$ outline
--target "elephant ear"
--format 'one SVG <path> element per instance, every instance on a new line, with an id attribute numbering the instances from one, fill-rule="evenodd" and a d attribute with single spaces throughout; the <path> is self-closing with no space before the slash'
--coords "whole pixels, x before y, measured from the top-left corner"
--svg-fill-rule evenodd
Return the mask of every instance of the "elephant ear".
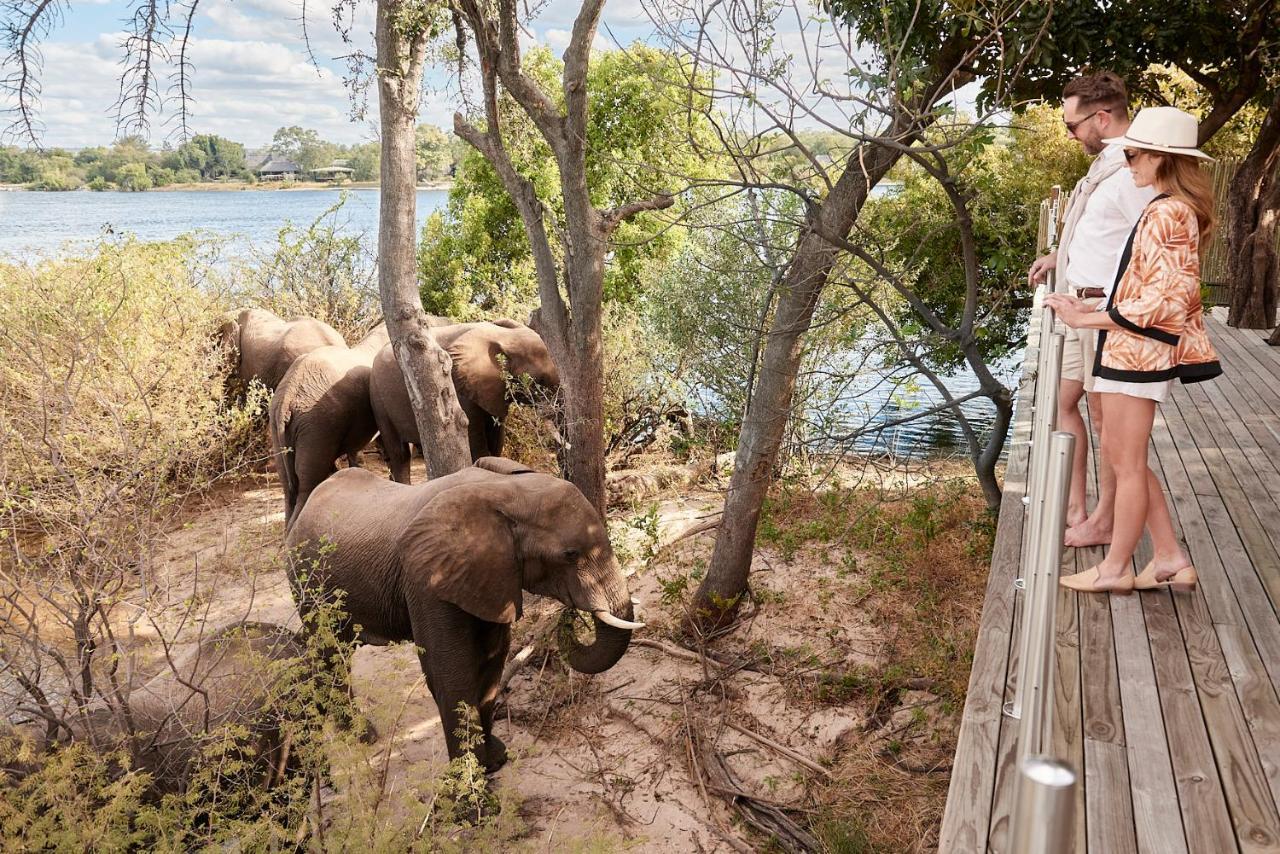
<path id="1" fill-rule="evenodd" d="M 429 593 L 483 620 L 494 623 L 513 623 L 522 613 L 521 577 L 510 523 L 497 508 L 497 496 L 492 484 L 474 483 L 450 488 L 435 497 L 422 508 L 401 536 L 398 546 L 402 567 L 402 584 L 422 584 Z"/>
<path id="2" fill-rule="evenodd" d="M 476 467 L 500 474 L 509 475 L 536 473 L 535 470 L 513 460 L 504 457 L 486 456 L 476 460 L 473 465 Z"/>
<path id="3" fill-rule="evenodd" d="M 491 416 L 503 419 L 507 414 L 506 387 L 503 374 L 504 370 L 498 358 L 502 353 L 501 346 L 493 333 L 482 326 L 459 337 L 448 350 L 453 361 L 453 377 L 458 393 L 468 398 Z"/>

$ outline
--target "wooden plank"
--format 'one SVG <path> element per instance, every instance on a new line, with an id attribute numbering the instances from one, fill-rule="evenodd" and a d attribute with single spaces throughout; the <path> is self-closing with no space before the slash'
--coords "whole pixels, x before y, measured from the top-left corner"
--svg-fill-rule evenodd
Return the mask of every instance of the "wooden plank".
<path id="1" fill-rule="evenodd" d="M 1242 852 L 1275 852 L 1280 846 L 1280 814 L 1272 797 L 1210 618 L 1204 597 L 1192 594 L 1172 597 L 1187 648 L 1194 680 L 1239 846 Z"/>
<path id="2" fill-rule="evenodd" d="M 1016 636 L 1014 583 L 1020 559 L 1024 511 L 1022 501 L 1029 455 L 1030 403 L 1035 383 L 1027 381 L 1020 384 L 1010 459 L 1007 469 L 984 606 L 981 617 L 940 836 L 939 852 L 972 852 L 986 849 L 996 780 L 996 758 L 1002 732 L 1002 709 L 1008 680 L 1010 651 Z"/>
<path id="3" fill-rule="evenodd" d="M 1263 519 L 1280 532 L 1280 509 L 1257 481 L 1256 474 L 1240 455 L 1221 420 L 1216 414 L 1203 413 L 1185 392 L 1180 392 L 1173 401 L 1191 434 L 1199 437 L 1197 447 L 1237 530 L 1255 569 L 1274 605 L 1280 604 L 1280 554 L 1263 527 Z M 1246 494 L 1236 472 L 1248 483 L 1252 496 Z"/>
<path id="4" fill-rule="evenodd" d="M 1136 851 L 1135 829 L 1129 792 L 1127 755 L 1124 745 L 1113 742 L 1099 741 L 1086 737 L 1084 745 L 1086 800 L 1090 803 L 1087 823 L 1088 851 L 1114 854 Z M 1107 792 L 1113 800 L 1105 800 L 1092 795 L 1096 792 Z"/>
<path id="5" fill-rule="evenodd" d="M 1081 651 L 1083 740 L 1085 771 L 1086 832 L 1089 850 L 1112 852 L 1136 851 L 1135 828 L 1127 762 L 1124 726 L 1108 595 L 1079 595 L 1078 600 Z"/>
<path id="6" fill-rule="evenodd" d="M 1083 779 L 1084 757 L 1082 727 L 1080 651 L 1077 594 L 1063 588 L 1057 596 L 1055 661 L 1054 724 L 1051 745 L 1053 756 L 1066 763 L 1076 771 L 1079 779 Z M 1075 789 L 1075 832 L 1073 838 L 1075 853 L 1082 854 L 1087 850 L 1085 786 L 1077 785 Z M 1070 571 L 1082 571 L 1077 557 L 1069 561 Z"/>
<path id="7" fill-rule="evenodd" d="M 1114 597 L 1109 597 L 1116 652 L 1133 812 L 1138 851 L 1159 854 L 1187 851 L 1184 831 L 1179 813 L 1168 810 L 1169 805 L 1177 803 L 1178 795 L 1170 762 L 1170 752 L 1159 699 L 1151 651 L 1139 596 Z M 1148 549 L 1143 561 L 1150 558 Z"/>

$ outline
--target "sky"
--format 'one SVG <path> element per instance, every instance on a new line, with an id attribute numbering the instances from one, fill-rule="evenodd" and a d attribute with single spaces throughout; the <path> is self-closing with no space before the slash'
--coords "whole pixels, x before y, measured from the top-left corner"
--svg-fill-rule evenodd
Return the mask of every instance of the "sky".
<path id="1" fill-rule="evenodd" d="M 365 121 L 353 121 L 342 56 L 358 51 L 373 55 L 373 0 L 359 1 L 349 43 L 345 44 L 331 23 L 330 2 L 309 4 L 307 31 L 316 63 L 308 58 L 301 22 L 302 0 L 200 0 L 190 49 L 194 100 L 190 125 L 193 132 L 218 134 L 253 148 L 266 147 L 277 128 L 293 125 L 314 129 L 326 140 L 348 144 L 376 139 L 377 90 L 370 88 Z M 67 13 L 62 24 L 43 42 L 42 92 L 38 114 L 44 126 L 42 145 L 75 148 L 107 144 L 118 136 L 114 108 L 118 97 L 124 33 L 131 6 L 121 0 L 80 0 Z M 595 46 L 605 48 L 651 36 L 654 30 L 638 0 L 614 0 L 607 4 Z M 560 54 L 568 43 L 579 0 L 550 0 L 533 21 L 526 42 L 544 43 Z M 455 108 L 444 72 L 432 70 L 420 116 L 421 121 L 450 129 Z M 171 108 L 155 115 L 149 135 L 153 146 L 175 140 Z M 0 95 L 0 105 L 12 107 L 7 95 Z"/>
<path id="2" fill-rule="evenodd" d="M 373 55 L 374 0 L 344 0 L 345 8 L 355 7 L 346 44 L 332 24 L 331 0 L 310 0 L 306 40 L 301 21 L 304 0 L 200 0 L 189 50 L 192 66 L 190 132 L 224 136 L 253 150 L 267 148 L 277 128 L 296 125 L 317 131 L 322 138 L 347 145 L 376 139 L 377 91 L 369 87 L 365 119 L 353 119 L 345 56 L 357 52 Z M 78 0 L 43 44 L 42 92 L 38 110 L 44 146 L 74 148 L 107 144 L 132 128 L 118 128 L 116 119 L 126 22 L 132 12 L 128 0 Z M 794 59 L 801 96 L 812 96 L 815 77 L 836 91 L 849 85 L 849 55 L 809 4 L 815 0 L 796 0 L 796 4 L 780 3 L 771 51 Z M 594 46 L 599 50 L 629 45 L 638 40 L 661 42 L 641 0 L 608 0 Z M 560 55 L 568 44 L 580 0 L 526 0 L 537 9 L 523 37 L 524 47 L 541 43 Z M 429 66 L 419 121 L 451 130 L 458 94 L 446 68 Z M 149 142 L 155 147 L 180 141 L 172 101 L 150 116 Z M 842 112 L 841 99 L 816 98 L 828 113 L 800 119 L 799 127 L 848 127 L 856 121 Z M 736 61 L 742 57 L 738 37 L 721 33 Z M 0 110 L 13 106 L 8 93 L 0 93 Z M 665 13 L 671 11 L 669 2 L 646 0 Z M 972 106 L 971 94 L 957 96 L 958 106 Z M 175 16 L 183 8 L 171 2 Z M 0 143 L 24 142 L 0 137 Z"/>

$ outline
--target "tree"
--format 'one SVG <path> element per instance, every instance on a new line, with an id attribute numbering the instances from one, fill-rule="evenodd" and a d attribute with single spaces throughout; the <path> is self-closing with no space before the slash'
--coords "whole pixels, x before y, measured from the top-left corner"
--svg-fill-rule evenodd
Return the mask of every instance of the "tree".
<path id="1" fill-rule="evenodd" d="M 246 167 L 245 151 L 243 145 L 215 135 L 207 134 L 195 136 L 183 143 L 165 159 L 168 165 L 175 170 L 186 169 L 194 169 L 205 179 L 214 179 L 220 177 L 228 177 L 243 172 Z"/>
<path id="2" fill-rule="evenodd" d="M 419 125 L 416 130 L 417 179 L 421 181 L 437 181 L 449 175 L 453 163 L 449 137 L 440 129 L 432 125 Z"/>
<path id="3" fill-rule="evenodd" d="M 1187 3 L 1176 0 L 1122 0 L 1101 5 L 1095 0 L 1058 0 L 1047 23 L 1045 47 L 1034 59 L 1039 73 L 1022 77 L 1016 85 L 1019 96 L 1058 98 L 1065 83 L 1084 66 L 1106 67 L 1128 78 L 1135 91 L 1162 103 L 1160 65 L 1169 64 L 1181 69 L 1208 94 L 1209 105 L 1200 122 L 1200 145 L 1210 141 L 1245 105 L 1259 105 L 1270 114 L 1280 110 L 1280 0 L 1225 0 L 1213 3 Z M 1280 296 L 1280 258 L 1275 251 L 1280 195 L 1274 190 L 1276 167 L 1280 153 L 1280 136 L 1265 131 L 1265 123 L 1229 188 L 1225 229 L 1232 294 L 1228 323 L 1239 327 L 1264 328 L 1275 325 Z"/>
<path id="4" fill-rule="evenodd" d="M 417 0 L 379 0 L 375 37 L 381 126 L 379 258 L 379 288 L 387 328 L 409 392 L 430 477 L 438 477 L 467 467 L 471 460 L 466 434 L 467 420 L 458 403 L 451 379 L 451 358 L 428 333 L 429 324 L 417 288 L 415 256 L 416 228 L 416 123 L 427 44 L 444 29 L 445 19 L 440 8 Z"/>
<path id="5" fill-rule="evenodd" d="M 606 256 L 619 225 L 642 212 L 670 207 L 674 199 L 664 188 L 645 188 L 651 195 L 605 208 L 596 205 L 588 162 L 589 64 L 604 0 L 585 0 L 577 12 L 557 92 L 548 92 L 523 66 L 518 35 L 520 28 L 515 0 L 501 0 L 496 4 L 457 0 L 453 20 L 459 46 L 474 45 L 480 87 L 478 112 L 454 114 L 454 131 L 487 159 L 517 208 L 528 240 L 538 283 L 540 306 L 533 321 L 555 360 L 565 393 L 565 416 L 570 449 L 566 452 L 567 476 L 603 515 L 605 508 L 604 478 L 602 308 Z M 552 215 L 532 179 L 520 169 L 509 146 L 502 100 L 506 98 L 533 123 L 559 169 L 556 189 L 563 216 Z"/>
<path id="6" fill-rule="evenodd" d="M 330 165 L 335 158 L 339 150 L 337 146 L 322 139 L 317 131 L 296 126 L 281 127 L 275 132 L 270 149 L 273 155 L 293 161 L 307 171 Z"/>
<path id="7" fill-rule="evenodd" d="M 994 378 L 981 357 L 977 339 L 978 299 L 977 260 L 967 194 L 951 173 L 944 153 L 970 137 L 972 124 L 949 120 L 941 142 L 925 144 L 924 134 L 950 112 L 939 104 L 950 92 L 982 75 L 990 75 L 997 90 L 1037 45 L 1044 9 L 1022 1 L 977 5 L 942 2 L 855 0 L 827 3 L 827 20 L 795 6 L 784 13 L 809 23 L 802 34 L 810 75 L 793 84 L 789 73 L 795 60 L 778 46 L 772 26 L 782 8 L 694 1 L 664 5 L 663 36 L 690 55 L 692 66 L 715 70 L 716 88 L 707 92 L 728 117 L 717 128 L 745 188 L 782 187 L 803 199 L 805 213 L 794 243 L 759 317 L 764 344 L 739 437 L 734 469 L 711 563 L 692 603 L 690 628 L 706 633 L 729 625 L 747 588 L 758 521 L 791 410 L 802 346 L 823 290 L 847 252 L 874 269 L 899 298 L 912 302 L 921 322 L 962 349 L 983 390 L 998 410 L 993 438 L 974 455 L 977 471 L 992 470 L 1001 450 L 1012 408 L 1008 390 Z M 849 240 L 872 188 L 905 155 L 940 181 L 955 209 L 967 289 L 956 326 L 936 315 L 872 251 Z M 795 128 L 800 116 L 846 134 L 847 146 L 834 160 L 820 160 L 804 145 Z M 842 49 L 848 71 L 834 80 L 815 64 L 818 47 Z M 958 416 L 958 403 L 898 335 L 901 353 L 933 381 Z M 780 175 L 764 171 L 781 146 L 795 152 L 798 167 Z M 994 477 L 982 480 L 990 502 L 999 498 Z M 892 333 L 892 321 L 882 309 L 877 313 Z"/>
<path id="8" fill-rule="evenodd" d="M 587 73 L 587 166 L 593 203 L 606 208 L 622 204 L 662 178 L 662 173 L 678 174 L 687 182 L 721 176 L 724 166 L 714 158 L 698 156 L 686 141 L 691 134 L 707 147 L 711 138 L 711 125 L 697 119 L 687 128 L 678 57 L 639 43 L 623 50 L 595 52 Z M 423 230 L 419 265 L 424 299 L 435 313 L 461 316 L 536 299 L 537 285 L 529 244 L 517 208 L 499 176 L 484 155 L 469 149 L 461 157 L 446 207 L 432 215 Z M 647 212 L 617 226 L 603 283 L 604 300 L 634 301 L 660 267 L 677 253 L 687 230 L 673 225 L 694 202 L 685 199 L 661 217 Z M 528 178 L 557 222 L 563 219 L 555 159 L 532 120 L 504 97 L 504 138 L 516 169 Z M 553 92 L 564 66 L 549 50 L 538 48 L 522 57 L 523 70 L 545 90 Z"/>

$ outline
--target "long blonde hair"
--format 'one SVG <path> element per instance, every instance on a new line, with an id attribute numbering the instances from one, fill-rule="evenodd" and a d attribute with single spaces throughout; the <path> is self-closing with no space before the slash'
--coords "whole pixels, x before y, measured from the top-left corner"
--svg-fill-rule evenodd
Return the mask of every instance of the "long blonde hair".
<path id="1" fill-rule="evenodd" d="M 1148 151 L 1159 156 L 1155 177 L 1156 183 L 1173 197 L 1181 200 L 1191 207 L 1196 216 L 1199 233 L 1199 246 L 1202 253 L 1216 222 L 1213 188 L 1210 178 L 1201 167 L 1198 159 L 1192 156 Z"/>

